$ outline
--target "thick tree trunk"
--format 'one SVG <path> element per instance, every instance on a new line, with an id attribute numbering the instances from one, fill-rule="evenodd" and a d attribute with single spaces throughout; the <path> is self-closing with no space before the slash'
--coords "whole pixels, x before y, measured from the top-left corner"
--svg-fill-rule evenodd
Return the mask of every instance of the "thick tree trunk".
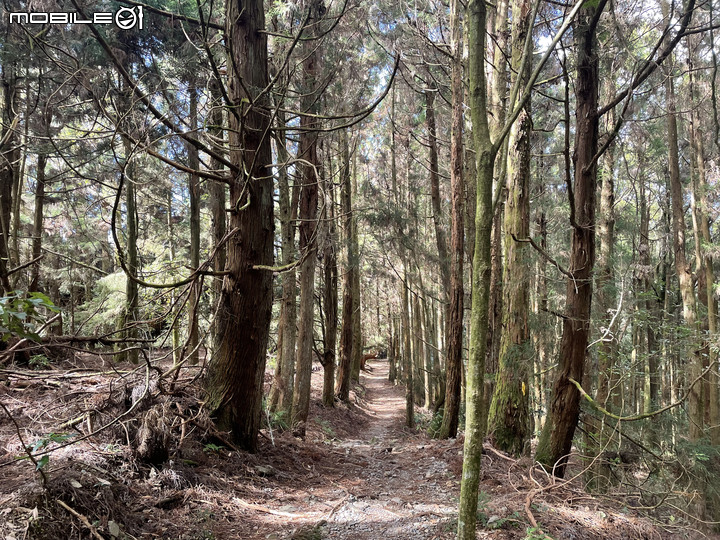
<path id="1" fill-rule="evenodd" d="M 707 320 L 708 342 L 712 342 L 713 338 L 717 333 L 717 304 L 715 300 L 713 259 L 708 249 L 712 242 L 708 214 L 710 209 L 707 196 L 708 190 L 703 133 L 699 111 L 700 100 L 697 80 L 693 68 L 697 61 L 697 39 L 689 38 L 688 47 L 690 51 L 689 62 L 690 91 L 693 102 L 692 112 L 691 139 L 695 168 L 693 187 L 693 196 L 696 236 L 696 248 L 698 260 L 698 269 L 703 268 L 705 281 L 704 294 L 699 300 L 705 303 L 707 308 Z M 708 409 L 707 415 L 711 445 L 720 446 L 720 403 L 718 399 L 718 366 L 710 369 L 705 385 Z M 708 354 L 708 362 L 717 362 L 717 352 L 707 344 L 703 347 Z"/>
<path id="2" fill-rule="evenodd" d="M 272 273 L 256 265 L 273 265 L 273 186 L 271 164 L 270 140 L 267 136 L 269 117 L 261 108 L 267 104 L 267 95 L 257 95 L 268 83 L 267 60 L 267 36 L 262 32 L 265 28 L 263 3 L 258 0 L 249 0 L 243 3 L 227 2 L 226 9 L 230 100 L 242 105 L 242 114 L 229 113 L 230 159 L 241 171 L 233 178 L 230 191 L 230 229 L 239 228 L 239 232 L 228 243 L 226 268 L 229 273 L 224 279 L 218 317 L 218 333 L 221 337 L 216 355 L 209 368 L 206 384 L 207 405 L 219 429 L 230 431 L 233 441 L 242 448 L 252 451 L 256 450 L 261 417 L 261 405 L 272 302 Z"/>
<path id="3" fill-rule="evenodd" d="M 528 326 L 529 298 L 529 277 L 525 244 L 514 240 L 528 238 L 530 231 L 529 197 L 530 163 L 530 140 L 532 125 L 529 101 L 516 120 L 510 133 L 507 172 L 507 193 L 504 218 L 505 248 L 504 292 L 502 323 L 503 332 L 500 338 L 499 365 L 495 390 L 488 415 L 488 431 L 500 449 L 518 455 L 522 453 L 529 438 L 529 373 L 532 366 L 532 355 Z M 525 0 L 513 2 L 512 46 L 512 68 L 515 73 L 520 68 L 525 37 L 530 29 L 531 2 Z M 521 88 L 526 85 L 530 75 L 531 62 L 527 62 L 523 72 L 517 75 Z"/>
<path id="4" fill-rule="evenodd" d="M 677 117 L 675 99 L 674 82 L 671 74 L 668 72 L 665 86 L 668 111 L 667 119 L 669 176 L 672 211 L 672 231 L 675 268 L 678 278 L 683 308 L 683 320 L 691 333 L 688 358 L 689 367 L 686 381 L 694 381 L 702 372 L 702 361 L 698 351 L 699 347 L 697 321 L 697 311 L 692 272 L 686 254 L 683 191 L 680 177 L 679 160 Z M 696 384 L 689 390 L 688 403 L 689 431 L 690 440 L 696 441 L 702 438 L 704 422 L 702 390 L 702 384 Z"/>
<path id="5" fill-rule="evenodd" d="M 596 5 L 581 7 L 574 24 L 574 37 L 576 52 L 576 120 L 574 162 L 574 182 L 571 215 L 574 219 L 569 271 L 573 277 L 567 281 L 565 315 L 559 354 L 559 363 L 551 400 L 550 411 L 539 441 L 535 458 L 557 476 L 563 477 L 579 415 L 580 393 L 570 379 L 582 382 L 589 335 L 592 294 L 592 276 L 595 259 L 595 213 L 597 166 L 595 158 L 598 148 L 598 65 L 595 33 L 597 22 L 607 1 L 601 0 Z"/>

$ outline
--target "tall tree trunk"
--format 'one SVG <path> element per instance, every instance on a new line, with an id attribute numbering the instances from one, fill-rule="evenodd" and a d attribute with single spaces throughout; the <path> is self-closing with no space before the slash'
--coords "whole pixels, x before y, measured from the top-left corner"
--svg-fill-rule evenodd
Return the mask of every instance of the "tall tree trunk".
<path id="1" fill-rule="evenodd" d="M 334 407 L 334 386 L 336 351 L 337 333 L 338 297 L 337 285 L 338 279 L 338 272 L 335 242 L 335 232 L 334 187 L 331 175 L 325 182 L 325 210 L 324 217 L 327 230 L 323 250 L 324 283 L 323 296 L 325 308 L 325 314 L 323 364 L 324 375 L 323 394 L 323 404 L 327 407 Z"/>
<path id="2" fill-rule="evenodd" d="M 318 98 L 316 86 L 319 78 L 321 56 L 316 41 L 308 41 L 306 47 L 306 55 L 303 64 L 303 96 L 301 108 L 306 114 L 301 116 L 300 123 L 301 129 L 299 147 L 299 156 L 305 163 L 299 166 L 302 176 L 299 215 L 300 220 L 299 233 L 299 244 L 302 260 L 299 271 L 300 279 L 300 307 L 298 325 L 296 372 L 292 412 L 293 424 L 298 426 L 299 435 L 304 436 L 309 412 L 311 375 L 314 337 L 315 274 L 317 245 L 316 239 L 319 171 L 321 165 L 318 155 L 318 144 L 317 119 L 307 115 L 317 113 Z M 317 35 L 317 26 L 325 9 L 320 0 L 309 0 L 305 6 L 309 11 L 308 23 L 310 36 Z"/>
<path id="3" fill-rule="evenodd" d="M 442 283 L 449 283 L 450 279 L 449 261 L 446 235 L 442 220 L 442 214 L 439 173 L 436 127 L 434 102 L 435 98 L 435 89 L 425 91 L 426 107 L 426 118 L 428 129 L 428 137 L 430 160 L 430 173 L 431 195 L 433 221 L 440 265 L 440 274 L 442 279 Z M 448 296 L 447 289 L 443 288 L 443 297 L 446 302 Z"/>
<path id="4" fill-rule="evenodd" d="M 652 275 L 651 270 L 650 235 L 649 231 L 650 223 L 650 211 L 647 201 L 645 182 L 641 181 L 639 186 L 640 240 L 638 250 L 640 267 L 642 271 L 641 278 L 642 282 L 641 289 L 646 295 L 645 307 L 647 320 L 651 322 L 646 324 L 646 334 L 648 358 L 646 363 L 647 369 L 644 388 L 645 410 L 649 411 L 657 408 L 660 402 L 659 397 L 659 366 L 655 330 L 659 325 L 659 321 L 655 319 L 655 308 L 660 298 L 654 291 L 651 283 Z"/>
<path id="5" fill-rule="evenodd" d="M 534 333 L 534 346 L 536 353 L 534 367 L 535 377 L 533 383 L 535 401 L 534 409 L 539 411 L 534 418 L 535 430 L 543 427 L 548 408 L 548 394 L 546 390 L 547 372 L 548 368 L 547 364 L 549 343 L 548 331 L 542 322 L 546 322 L 548 305 L 547 278 L 544 271 L 544 261 L 538 258 L 536 265 L 536 298 L 535 314 L 539 323 L 539 330 Z M 547 250 L 547 218 L 544 211 L 540 211 L 536 219 L 537 233 L 540 238 L 540 246 L 543 250 Z M 542 184 L 540 197 L 544 191 Z"/>
<path id="6" fill-rule="evenodd" d="M 414 410 L 413 364 L 411 345 L 411 321 L 410 317 L 409 278 L 407 269 L 405 266 L 403 270 L 402 313 L 403 341 L 404 345 L 403 358 L 403 369 L 405 380 L 405 400 L 406 404 L 405 419 L 405 426 L 411 429 L 415 427 Z"/>
<path id="7" fill-rule="evenodd" d="M 388 303 L 388 350 L 387 355 L 389 368 L 388 379 L 390 383 L 395 383 L 397 376 L 397 366 L 396 362 L 397 354 L 397 347 L 396 343 L 397 337 L 397 331 L 394 317 L 392 315 L 391 308 Z"/>
<path id="8" fill-rule="evenodd" d="M 429 405 L 430 381 L 429 376 L 425 364 L 425 351 L 423 321 L 420 294 L 422 294 L 422 288 L 418 283 L 418 294 L 413 295 L 413 338 L 414 336 L 413 359 L 414 376 L 417 383 L 415 387 L 416 391 L 416 400 L 424 406 Z"/>
<path id="9" fill-rule="evenodd" d="M 41 254 L 42 248 L 44 208 L 46 181 L 46 174 L 47 154 L 41 152 L 37 156 L 37 165 L 34 216 L 32 246 L 32 259 L 37 259 Z M 40 291 L 40 263 L 32 265 L 29 291 Z"/>
<path id="10" fill-rule="evenodd" d="M 288 420 L 292 417 L 295 368 L 295 355 L 297 332 L 297 272 L 294 265 L 282 273 L 282 290 L 283 294 L 278 325 L 278 355 L 275 376 L 269 399 L 271 410 L 281 414 Z M 290 190 L 287 166 L 281 166 L 278 171 L 279 212 L 280 216 L 282 255 L 282 266 L 286 267 L 292 265 L 296 256 L 294 223 L 296 218 L 299 195 L 299 184 L 294 184 Z M 284 131 L 276 142 L 279 163 L 287 163 L 289 155 L 286 149 Z M 278 121 L 284 125 L 284 115 L 278 111 Z"/>
<path id="11" fill-rule="evenodd" d="M 458 518 L 458 540 L 474 540 L 483 437 L 486 426 L 486 416 L 483 405 L 483 393 L 488 315 L 491 262 L 490 248 L 492 227 L 492 189 L 496 151 L 492 145 L 488 123 L 486 87 L 484 59 L 486 48 L 485 26 L 486 22 L 486 8 L 483 0 L 469 0 L 466 17 L 468 28 L 469 58 L 469 96 L 476 156 L 476 179 L 477 193 L 475 219 L 475 236 L 472 277 L 472 300 L 470 322 L 470 348 L 466 386 L 466 419 L 463 468 Z"/>
<path id="12" fill-rule="evenodd" d="M 355 211 L 351 213 L 353 253 L 355 254 L 355 259 L 354 270 L 352 274 L 352 297 L 353 302 L 352 321 L 352 340 L 353 338 L 351 380 L 359 382 L 360 367 L 363 354 L 363 342 L 361 322 L 361 297 L 360 274 L 361 270 L 360 259 L 359 235 L 358 224 L 358 215 Z M 356 154 L 353 155 L 352 187 L 352 201 L 356 200 L 358 195 L 358 187 L 357 182 L 358 178 L 356 162 Z"/>
<path id="13" fill-rule="evenodd" d="M 528 326 L 529 294 L 528 263 L 524 244 L 515 240 L 528 238 L 530 232 L 529 217 L 530 140 L 532 125 L 529 100 L 510 132 L 507 172 L 507 192 L 504 221 L 505 241 L 505 259 L 502 334 L 500 338 L 499 365 L 495 390 L 488 416 L 488 432 L 492 433 L 495 443 L 500 449 L 518 455 L 522 453 L 529 438 L 529 372 L 532 367 L 532 357 Z M 511 55 L 512 69 L 516 73 L 521 67 L 523 49 L 527 33 L 531 27 L 531 2 L 527 0 L 518 0 L 513 3 Z M 526 85 L 530 75 L 531 62 L 525 62 L 524 70 L 516 75 L 522 88 Z"/>
<path id="14" fill-rule="evenodd" d="M 226 233 L 226 189 L 226 184 L 218 182 L 210 182 L 208 187 L 213 249 L 216 253 L 212 268 L 217 272 L 225 270 L 226 266 L 226 246 L 220 244 Z M 222 97 L 217 80 L 210 83 L 210 89 L 213 100 L 212 121 L 212 127 L 210 131 L 217 140 L 223 140 L 224 134 L 223 123 L 223 111 L 220 105 Z M 223 279 L 215 276 L 212 283 L 213 299 L 213 306 L 221 299 Z M 213 353 L 216 349 L 221 337 L 218 333 L 218 325 L 214 324 L 212 334 Z M 214 156 L 211 160 L 211 165 L 214 172 L 223 173 L 224 165 Z M 224 153 L 224 148 L 219 144 L 214 147 L 215 152 Z"/>
<path id="15" fill-rule="evenodd" d="M 7 62 L 2 68 L 2 78 L 0 82 L 3 91 L 2 130 L 0 134 L 0 195 L 0 284 L 5 293 L 11 292 L 13 288 L 7 275 L 7 271 L 13 266 L 10 257 L 11 219 L 13 207 L 12 198 L 16 185 L 19 181 L 18 174 L 18 168 L 20 153 L 19 140 L 17 134 L 19 119 L 16 112 L 18 101 L 17 74 L 18 66 L 13 62 Z"/>
<path id="16" fill-rule="evenodd" d="M 591 368 L 582 382 L 589 391 L 592 380 L 597 380 L 596 402 L 606 407 L 612 387 L 617 392 L 618 377 L 613 376 L 615 361 L 617 357 L 618 343 L 616 337 L 616 329 L 610 327 L 617 304 L 615 280 L 615 229 L 615 192 L 614 188 L 615 144 L 611 143 L 603 157 L 604 167 L 602 168 L 597 234 L 600 245 L 596 269 L 597 312 L 600 320 L 600 332 L 598 348 L 597 374 Z M 585 419 L 586 442 L 588 461 L 596 463 L 589 471 L 589 488 L 604 490 L 608 487 L 603 484 L 613 476 L 602 459 L 593 460 L 607 444 L 608 434 L 604 419 L 599 422 L 590 414 Z M 611 67 L 607 92 L 608 98 L 615 95 L 614 73 Z M 614 111 L 610 111 L 606 120 L 609 130 L 613 129 L 615 122 Z"/>
<path id="17" fill-rule="evenodd" d="M 175 237 L 173 218 L 173 213 L 172 202 L 173 198 L 172 187 L 172 181 L 170 181 L 167 192 L 166 206 L 167 212 L 167 240 L 169 248 L 169 261 L 172 266 L 176 260 Z M 171 336 L 173 363 L 176 366 L 180 360 L 180 332 L 177 317 L 172 318 Z M 175 306 L 176 298 L 176 291 L 171 288 L 171 305 Z"/>
<path id="18" fill-rule="evenodd" d="M 451 86 L 452 92 L 452 111 L 450 168 L 452 196 L 450 289 L 449 296 L 450 303 L 446 323 L 446 347 L 447 345 L 445 403 L 439 437 L 444 438 L 457 436 L 461 398 L 463 327 L 464 305 L 464 199 L 463 160 L 463 111 L 462 59 L 463 43 L 459 9 L 463 8 L 458 0 L 451 0 L 451 16 L 452 70 Z"/>
<path id="19" fill-rule="evenodd" d="M 138 230 L 138 219 L 135 178 L 135 168 L 130 158 L 132 151 L 130 139 L 124 138 L 124 146 L 125 160 L 122 173 L 125 177 L 126 193 L 126 226 L 127 248 L 127 268 L 129 274 L 126 278 L 126 298 L 124 311 L 121 320 L 122 325 L 125 329 L 125 337 L 132 339 L 137 336 L 137 322 L 139 318 L 138 312 L 139 298 L 138 284 L 133 278 L 137 278 L 138 262 L 138 250 L 137 246 Z M 134 364 L 138 362 L 139 352 L 135 346 L 138 344 L 130 342 L 131 348 L 122 356 Z"/>
<path id="20" fill-rule="evenodd" d="M 694 381 L 702 372 L 702 360 L 699 355 L 698 347 L 697 308 L 692 273 L 686 254 L 683 190 L 680 178 L 676 102 L 673 78 L 669 66 L 666 70 L 667 77 L 665 85 L 667 106 L 668 156 L 669 176 L 672 211 L 672 231 L 675 268 L 678 278 L 683 307 L 683 320 L 691 333 L 688 358 L 689 367 L 687 381 Z M 689 430 L 690 440 L 696 441 L 702 438 L 704 421 L 702 393 L 702 384 L 696 384 L 689 390 L 688 403 Z"/>
<path id="21" fill-rule="evenodd" d="M 267 95 L 257 95 L 268 83 L 267 44 L 263 3 L 259 0 L 249 0 L 243 3 L 227 2 L 226 8 L 229 84 L 229 96 L 233 103 L 242 104 L 242 113 L 229 112 L 230 160 L 241 170 L 231 180 L 229 229 L 239 228 L 239 232 L 228 243 L 226 270 L 230 273 L 224 278 L 218 318 L 218 333 L 221 337 L 216 355 L 210 365 L 206 382 L 207 405 L 219 429 L 229 431 L 234 442 L 244 449 L 255 451 L 260 424 L 263 384 L 272 305 L 272 272 L 256 266 L 273 264 L 273 186 L 271 164 L 270 140 L 267 136 L 269 118 L 264 109 L 268 102 Z"/>
<path id="22" fill-rule="evenodd" d="M 690 91 L 693 104 L 691 118 L 691 140 L 696 173 L 693 178 L 693 196 L 696 236 L 696 248 L 698 259 L 698 272 L 703 269 L 705 285 L 705 295 L 699 299 L 707 305 L 707 320 L 708 342 L 712 342 L 713 338 L 717 333 L 717 305 L 715 300 L 713 259 L 708 249 L 712 242 L 708 217 L 709 206 L 707 194 L 708 190 L 703 133 L 699 111 L 700 102 L 698 84 L 693 67 L 697 62 L 697 39 L 688 39 L 689 57 L 689 69 Z M 718 399 L 718 369 L 716 365 L 710 370 L 706 383 L 710 442 L 715 446 L 720 446 L 720 403 Z M 706 344 L 704 348 L 708 354 L 708 362 L 717 362 L 717 354 L 713 347 Z"/>
<path id="23" fill-rule="evenodd" d="M 352 189 L 350 173 L 350 152 L 346 131 L 341 131 L 340 139 L 341 149 L 341 169 L 340 174 L 341 206 L 347 262 L 344 273 L 343 292 L 343 301 L 338 373 L 338 378 L 336 388 L 336 394 L 341 401 L 349 402 L 350 381 L 352 368 L 353 354 L 353 293 L 352 289 L 354 278 L 355 266 L 357 262 L 352 235 Z"/>
<path id="24" fill-rule="evenodd" d="M 47 153 L 43 147 L 38 152 L 36 172 L 36 183 L 32 246 L 32 259 L 38 259 L 41 255 L 44 230 L 43 225 L 46 184 L 46 179 Z M 53 111 L 51 104 L 47 103 L 44 110 L 40 116 L 40 133 L 44 136 L 49 136 L 49 128 L 52 123 Z M 40 291 L 40 263 L 32 265 L 30 281 L 28 291 Z M 42 93 L 43 85 L 41 81 L 37 92 Z M 42 78 L 42 70 L 40 75 Z"/>
<path id="25" fill-rule="evenodd" d="M 563 477 L 579 415 L 580 392 L 571 381 L 582 382 L 590 328 L 593 268 L 595 260 L 595 215 L 597 164 L 594 158 L 598 148 L 598 119 L 597 106 L 599 81 L 595 30 L 607 0 L 601 0 L 593 5 L 584 5 L 579 11 L 574 24 L 574 37 L 576 52 L 576 122 L 574 152 L 574 181 L 571 211 L 572 239 L 569 271 L 573 277 L 567 281 L 565 315 L 559 354 L 559 363 L 549 413 L 536 450 L 536 460 L 552 470 L 556 476 Z"/>
<path id="26" fill-rule="evenodd" d="M 190 172 L 188 181 L 190 204 L 190 267 L 197 270 L 200 263 L 200 185 L 198 172 L 200 167 L 198 148 L 194 145 L 187 143 L 188 166 L 194 172 Z M 200 280 L 195 280 L 190 287 L 188 302 L 188 337 L 189 363 L 195 365 L 199 360 L 199 339 L 198 316 L 200 293 Z M 195 81 L 191 80 L 188 87 L 189 101 L 190 127 L 193 133 L 198 129 L 198 94 Z"/>

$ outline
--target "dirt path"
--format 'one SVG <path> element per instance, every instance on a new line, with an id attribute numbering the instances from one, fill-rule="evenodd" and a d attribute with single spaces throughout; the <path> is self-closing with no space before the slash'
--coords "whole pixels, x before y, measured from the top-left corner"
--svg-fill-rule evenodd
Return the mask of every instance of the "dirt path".
<path id="1" fill-rule="evenodd" d="M 366 465 L 357 471 L 357 476 L 341 484 L 347 493 L 347 498 L 328 519 L 324 531 L 327 538 L 367 540 L 384 538 L 391 539 L 414 539 L 452 538 L 454 529 L 452 517 L 456 510 L 457 484 L 456 477 L 444 459 L 438 459 L 438 452 L 448 451 L 456 455 L 456 443 L 431 441 L 421 434 L 404 430 L 405 397 L 403 388 L 388 383 L 388 365 L 386 361 L 378 360 L 368 364 L 369 371 L 362 373 L 361 380 L 367 390 L 360 406 L 371 419 L 361 437 L 338 442 L 336 447 L 343 448 L 349 455 L 363 459 Z"/>

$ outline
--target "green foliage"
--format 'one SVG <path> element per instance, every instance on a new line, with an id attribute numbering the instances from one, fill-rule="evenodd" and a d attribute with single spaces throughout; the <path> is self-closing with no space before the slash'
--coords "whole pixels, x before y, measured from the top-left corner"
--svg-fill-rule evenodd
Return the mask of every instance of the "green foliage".
<path id="1" fill-rule="evenodd" d="M 338 438 L 336 433 L 330 424 L 330 422 L 326 420 L 317 420 L 316 422 L 320 427 L 325 436 L 331 439 Z"/>
<path id="2" fill-rule="evenodd" d="M 208 443 L 204 445 L 203 451 L 206 453 L 212 453 L 219 454 L 223 449 L 224 451 L 225 447 L 221 445 L 218 445 L 213 443 Z"/>
<path id="3" fill-rule="evenodd" d="M 524 540 L 554 540 L 552 537 L 543 532 L 539 526 L 537 527 L 528 527 L 526 530 L 526 535 Z"/>
<path id="4" fill-rule="evenodd" d="M 34 442 L 32 446 L 26 447 L 26 451 L 31 455 L 46 449 L 50 444 L 55 443 L 60 444 L 65 442 L 74 436 L 73 434 L 55 433 L 51 433 L 46 436 Z M 44 469 L 49 464 L 49 454 L 45 454 L 36 461 L 36 470 Z M 20 460 L 29 459 L 29 455 L 23 455 L 16 458 Z"/>
<path id="5" fill-rule="evenodd" d="M 480 491 L 478 495 L 478 501 L 476 515 L 477 521 L 484 528 L 487 524 L 489 519 L 488 512 L 488 504 L 490 500 L 490 495 L 483 491 Z"/>
<path id="6" fill-rule="evenodd" d="M 266 425 L 269 429 L 274 430 L 283 431 L 289 429 L 289 420 L 287 411 L 270 411 L 267 405 L 267 401 L 266 397 L 263 397 L 262 407 Z"/>
<path id="7" fill-rule="evenodd" d="M 33 369 L 44 369 L 49 367 L 51 362 L 46 356 L 41 354 L 31 356 L 29 362 L 29 366 Z"/>
<path id="8" fill-rule="evenodd" d="M 13 336 L 31 339 L 37 341 L 41 339 L 36 330 L 46 319 L 46 310 L 58 313 L 59 310 L 46 295 L 38 292 L 26 293 L 17 289 L 10 295 L 0 298 L 0 333 L 3 341 L 7 341 Z"/>
<path id="9" fill-rule="evenodd" d="M 428 425 L 427 430 L 428 435 L 433 438 L 438 438 L 442 424 L 443 414 L 443 408 L 440 408 L 432 417 Z"/>

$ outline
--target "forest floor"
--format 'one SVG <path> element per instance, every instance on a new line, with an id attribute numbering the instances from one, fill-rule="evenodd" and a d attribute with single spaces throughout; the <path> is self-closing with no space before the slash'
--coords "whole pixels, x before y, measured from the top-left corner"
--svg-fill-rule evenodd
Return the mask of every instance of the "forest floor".
<path id="1" fill-rule="evenodd" d="M 0 420 L 0 540 L 99 538 L 105 539 L 242 540 L 269 539 L 321 540 L 325 539 L 386 540 L 454 539 L 462 462 L 462 440 L 433 440 L 422 431 L 404 428 L 404 389 L 387 382 L 388 366 L 386 360 L 372 360 L 352 393 L 352 404 L 326 409 L 320 403 L 322 371 L 314 371 L 312 407 L 305 440 L 263 428 L 259 452 L 250 454 L 233 450 L 203 417 L 191 371 L 176 383 L 186 385 L 183 392 L 159 392 L 152 372 L 92 363 L 90 354 L 73 358 L 68 365 L 45 372 L 16 368 L 0 370 L 0 401 L 5 409 Z M 486 445 L 478 513 L 478 539 L 663 539 L 701 537 L 678 519 L 671 528 L 635 514 L 625 499 L 590 497 L 579 482 L 555 483 L 527 459 L 515 460 Z M 156 419 L 155 444 L 167 449 L 141 460 L 139 417 L 145 418 L 146 433 Z M 23 454 L 22 443 L 39 451 L 73 442 L 34 464 L 17 458 Z M 107 425 L 100 433 L 80 441 L 81 437 Z M 44 473 L 44 478 L 34 471 L 38 465 Z"/>

